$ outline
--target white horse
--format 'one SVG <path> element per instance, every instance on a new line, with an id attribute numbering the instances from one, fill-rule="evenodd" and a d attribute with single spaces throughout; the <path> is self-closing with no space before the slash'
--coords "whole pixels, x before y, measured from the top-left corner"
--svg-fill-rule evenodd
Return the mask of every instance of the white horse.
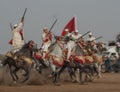
<path id="1" fill-rule="evenodd" d="M 75 76 L 74 73 L 71 68 L 70 65 L 66 60 L 67 54 L 66 56 L 65 50 L 67 49 L 64 49 L 64 41 L 61 39 L 58 40 L 58 39 L 49 47 L 49 51 L 48 58 L 50 67 L 53 72 L 54 77 L 54 81 L 52 82 L 57 82 L 57 78 L 59 78 L 60 74 L 63 72 L 66 67 L 68 67 L 66 68 L 70 71 L 68 71 L 70 75 L 70 76 L 73 80 L 73 77 L 71 76 Z"/>

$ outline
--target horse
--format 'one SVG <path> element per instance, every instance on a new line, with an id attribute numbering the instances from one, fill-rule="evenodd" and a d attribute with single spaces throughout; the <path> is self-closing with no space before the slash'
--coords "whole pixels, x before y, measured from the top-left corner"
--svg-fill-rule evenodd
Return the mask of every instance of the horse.
<path id="1" fill-rule="evenodd" d="M 85 50 L 81 47 L 79 43 L 76 43 L 75 47 L 74 47 L 72 52 L 71 59 L 70 61 L 74 63 L 74 71 L 76 72 L 77 69 L 79 72 L 79 77 L 80 78 L 76 77 L 77 78 L 77 82 L 82 83 L 80 84 L 84 84 L 85 80 L 85 78 L 83 78 L 84 76 L 83 77 L 84 73 L 86 78 L 89 74 L 88 65 L 86 68 L 86 57 L 84 56 Z M 89 67 L 89 69 L 90 69 L 90 68 Z"/>
<path id="2" fill-rule="evenodd" d="M 94 77 L 98 76 L 96 77 L 100 78 L 101 76 L 101 67 L 102 61 L 103 61 L 101 56 L 96 53 L 92 54 L 93 55 L 86 54 L 85 57 L 86 62 L 84 66 L 87 71 L 86 80 L 87 81 L 93 81 Z"/>
<path id="3" fill-rule="evenodd" d="M 59 37 L 58 36 L 56 40 L 53 44 L 52 43 L 48 49 L 47 61 L 48 60 L 49 61 L 49 65 L 52 71 L 52 75 L 54 79 L 53 78 L 53 83 L 58 83 L 58 78 L 59 80 L 60 75 L 64 70 L 67 66 L 67 68 L 71 78 L 73 79 L 72 76 L 75 76 L 74 73 L 70 67 L 70 65 L 66 60 L 66 52 L 65 54 L 66 50 L 65 48 L 64 50 L 64 46 L 65 42 L 63 38 Z"/>
<path id="4" fill-rule="evenodd" d="M 86 49 L 88 49 L 90 48 L 85 49 L 81 47 L 82 46 L 78 43 L 77 43 L 73 50 L 71 57 L 72 59 L 71 60 L 73 61 L 75 70 L 75 72 L 77 68 L 79 71 L 79 75 L 80 75 L 79 79 L 81 80 L 77 81 L 81 83 L 81 84 L 88 80 L 92 81 L 93 79 L 94 73 L 96 73 L 98 77 L 99 75 L 100 77 L 101 73 L 100 67 L 102 60 L 101 61 L 102 58 L 101 57 L 96 54 L 97 55 L 89 55 L 90 52 Z M 85 74 L 85 78 L 83 78 L 83 72 Z"/>
<path id="5" fill-rule="evenodd" d="M 71 59 L 72 57 L 69 58 L 69 61 L 67 61 L 67 52 L 68 52 L 66 48 L 64 49 L 63 43 L 64 44 L 70 41 L 70 39 L 66 38 L 62 38 L 64 39 L 60 39 L 50 46 L 50 48 L 49 48 L 52 54 L 48 55 L 50 56 L 50 63 L 54 72 L 54 81 L 56 84 L 58 77 L 59 79 L 60 74 L 67 68 L 70 76 L 73 82 L 76 82 L 77 81 L 75 73 L 75 72 L 78 68 L 80 72 L 80 81 L 78 80 L 82 85 L 83 81 L 82 76 L 83 68 L 83 64 L 76 62 L 74 62 L 76 61 Z M 77 44 L 73 49 L 75 50 L 76 54 L 83 54 L 83 53 L 79 46 Z M 57 55 L 58 54 L 60 55 Z"/>
<path id="6" fill-rule="evenodd" d="M 34 62 L 35 63 L 33 59 L 31 58 L 32 54 L 32 52 L 37 50 L 36 45 L 32 40 L 30 41 L 23 46 L 19 51 L 13 54 L 12 51 L 8 51 L 6 55 L 6 59 L 3 61 L 2 62 L 3 66 L 8 65 L 10 70 L 10 73 L 14 82 L 18 82 L 17 81 L 19 78 L 17 74 L 16 75 L 17 71 L 19 71 L 21 69 L 25 71 L 25 74 L 23 74 L 26 78 L 21 82 L 23 82 L 27 81 L 29 78 L 30 71 L 33 66 Z"/>
<path id="7" fill-rule="evenodd" d="M 105 51 L 107 50 L 105 45 L 106 44 L 102 42 L 98 42 L 96 45 L 97 49 L 98 49 L 98 53 L 101 54 Z"/>

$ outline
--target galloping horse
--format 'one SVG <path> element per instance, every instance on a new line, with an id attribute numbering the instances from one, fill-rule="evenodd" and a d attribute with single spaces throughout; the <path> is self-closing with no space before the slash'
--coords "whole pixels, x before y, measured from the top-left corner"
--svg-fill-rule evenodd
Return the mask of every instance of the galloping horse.
<path id="1" fill-rule="evenodd" d="M 77 43 L 74 48 L 72 52 L 71 58 L 71 62 L 75 63 L 74 64 L 74 66 L 75 72 L 78 68 L 80 77 L 79 78 L 77 77 L 78 80 L 77 81 L 81 83 L 82 84 L 83 84 L 85 80 L 84 80 L 83 76 L 84 78 L 83 74 L 84 72 L 87 77 L 88 73 L 88 70 L 85 66 L 86 60 L 84 55 L 84 51 L 83 48 L 80 47 L 78 43 Z"/>
<path id="2" fill-rule="evenodd" d="M 49 47 L 48 52 L 48 56 L 49 66 L 50 66 L 53 73 L 52 73 L 54 78 L 53 82 L 56 83 L 58 78 L 59 78 L 60 74 L 63 72 L 66 67 L 67 67 L 69 73 L 71 78 L 73 79 L 72 76 L 75 76 L 74 73 L 70 67 L 70 65 L 66 60 L 66 56 L 67 58 L 66 53 L 66 49 L 64 49 L 64 46 L 65 42 L 63 38 L 59 37 L 58 37 L 54 43 Z"/>
<path id="3" fill-rule="evenodd" d="M 100 64 L 102 61 L 100 56 L 96 55 L 91 55 L 91 57 L 88 53 L 87 55 L 88 51 L 87 53 L 86 50 L 79 45 L 79 43 L 77 43 L 73 50 L 73 55 L 70 57 L 73 59 L 71 59 L 75 65 L 75 67 L 74 65 L 75 69 L 79 69 L 80 81 L 80 83 L 84 83 L 85 80 L 83 80 L 83 73 L 85 73 L 85 78 L 86 80 L 90 79 L 88 80 L 93 80 L 94 71 L 96 73 L 98 73 L 96 74 L 100 76 L 101 75 L 100 72 Z M 96 66 L 97 64 L 98 66 L 99 67 Z"/>
<path id="4" fill-rule="evenodd" d="M 34 61 L 31 56 L 32 56 L 32 52 L 37 50 L 36 45 L 32 40 L 30 41 L 23 46 L 21 50 L 13 54 L 10 50 L 6 55 L 7 58 L 3 61 L 2 62 L 3 66 L 8 65 L 10 70 L 10 73 L 13 79 L 13 81 L 15 81 L 16 82 L 19 78 L 17 74 L 16 73 L 18 70 L 23 69 L 25 72 L 24 76 L 27 77 L 22 81 L 24 82 L 28 80 L 29 78 L 29 74 L 32 67 L 34 63 Z"/>

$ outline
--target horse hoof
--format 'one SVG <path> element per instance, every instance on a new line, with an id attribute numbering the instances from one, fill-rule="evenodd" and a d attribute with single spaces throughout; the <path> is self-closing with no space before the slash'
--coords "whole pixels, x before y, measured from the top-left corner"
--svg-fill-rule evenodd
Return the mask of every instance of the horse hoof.
<path id="1" fill-rule="evenodd" d="M 83 82 L 78 83 L 81 85 L 89 85 L 87 83 L 83 81 Z"/>
<path id="2" fill-rule="evenodd" d="M 12 82 L 15 84 L 17 84 L 17 81 Z"/>
<path id="3" fill-rule="evenodd" d="M 49 74 L 51 75 L 48 75 L 48 78 L 53 78 L 53 75 Z"/>
<path id="4" fill-rule="evenodd" d="M 41 73 L 42 75 L 42 71 L 38 71 L 40 75 Z"/>
<path id="5" fill-rule="evenodd" d="M 82 81 L 78 84 L 83 85 L 86 83 Z"/>
<path id="6" fill-rule="evenodd" d="M 97 77 L 98 79 L 102 77 L 103 76 L 99 75 Z"/>
<path id="7" fill-rule="evenodd" d="M 77 83 L 77 81 L 76 80 L 72 80 L 72 83 Z"/>
<path id="8" fill-rule="evenodd" d="M 54 82 L 55 86 L 60 86 L 60 83 L 55 83 Z"/>

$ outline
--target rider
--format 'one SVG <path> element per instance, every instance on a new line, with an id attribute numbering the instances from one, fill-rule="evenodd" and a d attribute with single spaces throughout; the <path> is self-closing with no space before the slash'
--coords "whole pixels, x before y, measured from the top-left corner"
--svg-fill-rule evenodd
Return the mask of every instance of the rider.
<path id="1" fill-rule="evenodd" d="M 81 37 L 83 35 L 79 34 L 78 30 L 75 30 L 71 36 L 71 37 L 73 40 L 74 41 L 75 41 Z"/>
<path id="2" fill-rule="evenodd" d="M 23 31 L 24 33 L 23 27 L 24 23 L 24 19 L 23 17 L 18 25 L 16 23 L 13 27 L 12 32 L 12 38 L 11 43 L 9 42 L 13 47 L 12 53 L 13 52 L 14 53 L 20 50 L 23 46 L 25 44 L 24 40 Z"/>
<path id="3" fill-rule="evenodd" d="M 89 34 L 89 38 L 86 40 L 89 41 L 92 42 L 90 41 L 95 41 L 95 38 L 91 32 Z"/>
<path id="4" fill-rule="evenodd" d="M 94 50 L 95 52 L 96 50 L 96 42 L 95 38 L 91 32 L 89 34 L 89 38 L 87 40 L 88 47 L 87 45 L 88 49 L 87 47 L 89 53 L 92 53 L 90 52 Z"/>
<path id="5" fill-rule="evenodd" d="M 69 59 L 72 53 L 72 51 L 75 45 L 75 41 L 79 38 L 80 38 L 81 35 L 78 33 L 78 30 L 75 30 L 73 34 L 69 33 L 69 30 L 67 29 L 65 29 L 66 33 L 65 37 L 69 37 L 69 41 L 67 42 L 66 47 L 68 50 L 67 57 L 67 61 L 69 61 Z"/>
<path id="6" fill-rule="evenodd" d="M 41 36 L 42 38 L 42 42 L 43 40 L 42 44 L 43 58 L 45 58 L 45 56 L 48 50 L 48 47 L 51 45 L 52 41 L 52 35 L 51 31 L 47 30 L 49 29 L 45 27 L 43 30 L 43 32 Z"/>

